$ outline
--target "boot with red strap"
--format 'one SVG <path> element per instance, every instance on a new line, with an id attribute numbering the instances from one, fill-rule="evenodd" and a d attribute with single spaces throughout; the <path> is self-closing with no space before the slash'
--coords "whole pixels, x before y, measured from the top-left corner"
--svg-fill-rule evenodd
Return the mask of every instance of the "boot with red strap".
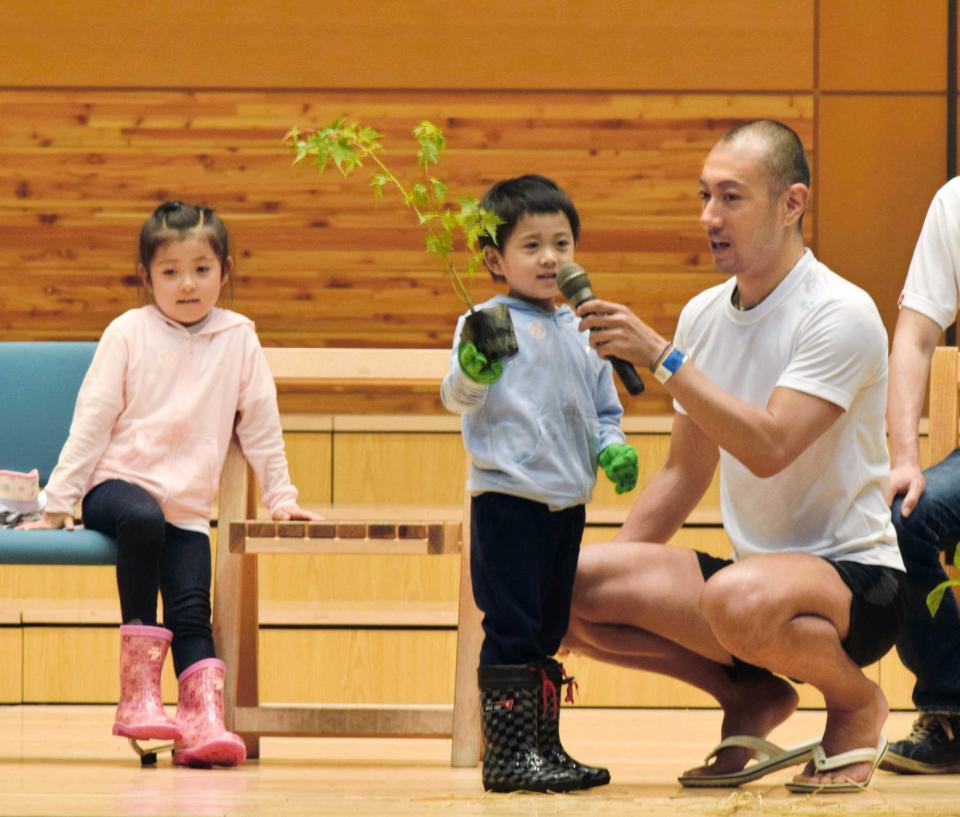
<path id="1" fill-rule="evenodd" d="M 543 659 L 540 666 L 541 682 L 541 704 L 538 710 L 538 722 L 537 726 L 538 748 L 541 755 L 555 765 L 573 772 L 580 779 L 580 788 L 590 788 L 610 783 L 610 772 L 604 768 L 587 766 L 570 757 L 562 746 L 559 735 L 560 701 L 560 693 L 562 686 L 567 685 L 566 702 L 573 703 L 576 684 L 572 677 L 565 677 L 562 665 L 554 659 Z"/>
<path id="2" fill-rule="evenodd" d="M 579 777 L 572 771 L 547 760 L 538 751 L 537 728 L 540 693 L 539 664 L 520 665 L 481 665 L 478 669 L 478 679 L 481 695 L 482 732 L 484 745 L 482 777 L 484 789 L 496 792 L 528 791 L 545 792 L 564 792 L 581 788 Z"/>

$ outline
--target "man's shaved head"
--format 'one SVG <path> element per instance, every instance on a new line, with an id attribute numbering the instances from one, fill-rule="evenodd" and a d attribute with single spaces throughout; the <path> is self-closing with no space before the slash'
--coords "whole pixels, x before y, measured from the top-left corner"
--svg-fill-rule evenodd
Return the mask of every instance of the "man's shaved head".
<path id="1" fill-rule="evenodd" d="M 717 144 L 728 144 L 745 140 L 756 141 L 764 146 L 760 162 L 770 179 L 771 191 L 774 195 L 778 195 L 795 183 L 800 183 L 810 187 L 810 170 L 803 145 L 797 134 L 788 126 L 773 120 L 756 120 L 737 127 L 721 137 Z"/>

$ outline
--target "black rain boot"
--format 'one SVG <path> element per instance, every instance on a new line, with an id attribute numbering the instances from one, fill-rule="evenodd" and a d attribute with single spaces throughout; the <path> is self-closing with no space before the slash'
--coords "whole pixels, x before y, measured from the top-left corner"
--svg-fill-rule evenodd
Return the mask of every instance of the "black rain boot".
<path id="1" fill-rule="evenodd" d="M 518 791 L 557 792 L 570 791 L 581 787 L 579 778 L 575 773 L 546 761 L 537 748 L 537 716 L 540 693 L 539 665 L 487 665 L 478 667 L 478 681 L 481 694 L 482 729 L 484 744 L 482 780 L 485 790 L 500 792 Z"/>
<path id="2" fill-rule="evenodd" d="M 561 744 L 559 733 L 559 723 L 561 703 L 560 698 L 561 686 L 567 685 L 566 701 L 573 703 L 573 677 L 564 677 L 562 664 L 553 659 L 546 659 L 541 663 L 542 699 L 541 704 L 538 708 L 538 748 L 543 757 L 556 765 L 571 771 L 578 777 L 580 788 L 589 788 L 610 783 L 610 772 L 604 768 L 587 766 L 570 757 Z"/>

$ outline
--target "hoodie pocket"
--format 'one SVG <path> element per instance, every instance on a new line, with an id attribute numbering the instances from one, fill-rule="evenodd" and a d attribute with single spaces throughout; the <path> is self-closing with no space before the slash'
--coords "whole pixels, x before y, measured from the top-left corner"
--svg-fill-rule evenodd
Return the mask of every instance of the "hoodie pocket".
<path id="1" fill-rule="evenodd" d="M 175 496 L 190 507 L 199 508 L 211 504 L 216 491 L 218 467 L 217 443 L 214 438 L 189 433 L 178 440 L 174 434 L 157 431 L 138 431 L 127 463 L 131 473 L 139 482 L 153 486 L 162 505 Z"/>
<path id="2" fill-rule="evenodd" d="M 135 482 L 141 485 L 159 501 L 162 502 L 169 482 L 169 470 L 170 440 L 169 435 L 154 431 L 135 431 L 132 447 L 117 454 L 109 465 L 115 470 L 124 475 L 128 475 Z"/>
<path id="3" fill-rule="evenodd" d="M 494 462 L 523 466 L 536 459 L 544 448 L 544 429 L 538 417 L 527 416 L 492 426 L 490 430 L 490 445 Z"/>
<path id="4" fill-rule="evenodd" d="M 553 492 L 570 495 L 588 494 L 595 479 L 595 449 L 597 433 L 596 423 L 588 421 L 577 410 L 551 412 L 537 419 L 540 434 L 537 446 L 522 464 L 527 472 L 536 472 L 543 487 Z"/>
<path id="5" fill-rule="evenodd" d="M 171 495 L 183 497 L 183 503 L 191 507 L 207 507 L 211 505 L 217 489 L 219 465 L 217 443 L 215 439 L 199 435 L 188 435 L 181 442 L 173 461 L 173 470 L 171 488 Z"/>

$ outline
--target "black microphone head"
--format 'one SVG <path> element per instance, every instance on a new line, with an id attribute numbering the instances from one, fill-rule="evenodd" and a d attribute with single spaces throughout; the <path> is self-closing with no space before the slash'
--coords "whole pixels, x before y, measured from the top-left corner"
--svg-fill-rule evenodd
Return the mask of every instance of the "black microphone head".
<path id="1" fill-rule="evenodd" d="M 570 262 L 565 264 L 558 270 L 556 280 L 559 288 L 566 299 L 576 308 L 582 303 L 596 298 L 591 288 L 589 278 L 585 270 L 576 263 Z"/>

